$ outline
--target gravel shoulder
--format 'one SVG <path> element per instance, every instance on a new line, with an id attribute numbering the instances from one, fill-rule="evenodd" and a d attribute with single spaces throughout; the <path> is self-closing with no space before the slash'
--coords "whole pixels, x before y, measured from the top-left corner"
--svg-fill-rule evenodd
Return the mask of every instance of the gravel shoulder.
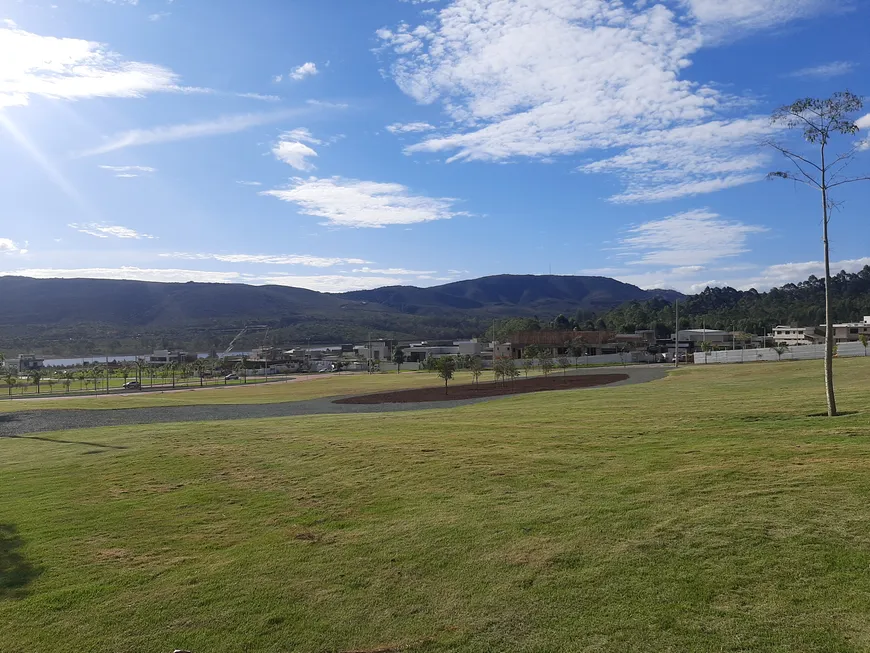
<path id="1" fill-rule="evenodd" d="M 229 404 L 100 410 L 36 410 L 0 414 L 0 437 L 14 437 L 26 434 L 92 428 L 148 424 L 256 419 L 333 414 L 357 414 L 447 409 L 506 398 L 506 395 L 469 399 L 432 402 L 361 404 L 335 403 L 348 397 L 337 397 L 271 404 Z M 630 367 L 618 370 L 626 379 L 601 387 L 610 387 L 648 382 L 663 378 L 668 374 L 665 367 Z M 581 375 L 601 375 L 601 369 L 588 369 L 575 372 Z"/>

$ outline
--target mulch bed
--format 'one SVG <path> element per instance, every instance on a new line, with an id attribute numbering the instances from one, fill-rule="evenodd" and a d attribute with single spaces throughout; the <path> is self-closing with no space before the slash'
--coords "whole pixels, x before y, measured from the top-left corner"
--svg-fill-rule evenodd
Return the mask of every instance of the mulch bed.
<path id="1" fill-rule="evenodd" d="M 505 384 L 490 382 L 477 384 L 451 385 L 446 395 L 444 386 L 395 391 L 344 398 L 334 401 L 339 404 L 374 404 L 452 401 L 546 391 L 561 390 L 601 386 L 627 380 L 629 375 L 621 374 L 602 374 L 598 375 L 581 375 L 538 377 L 509 381 Z"/>

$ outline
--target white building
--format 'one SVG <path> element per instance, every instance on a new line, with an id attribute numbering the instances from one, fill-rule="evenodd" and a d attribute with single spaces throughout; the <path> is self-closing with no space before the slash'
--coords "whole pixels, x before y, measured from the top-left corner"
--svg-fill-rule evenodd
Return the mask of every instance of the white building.
<path id="1" fill-rule="evenodd" d="M 465 341 L 457 341 L 454 343 L 458 350 L 458 354 L 463 356 L 467 355 L 474 356 L 482 355 L 484 349 L 483 344 L 476 339 Z"/>
<path id="2" fill-rule="evenodd" d="M 690 343 L 699 344 L 704 342 L 708 342 L 715 346 L 731 345 L 734 338 L 733 333 L 729 331 L 725 331 L 709 329 L 689 329 L 685 330 L 680 330 L 678 334 L 678 340 L 682 343 Z"/>
<path id="3" fill-rule="evenodd" d="M 852 323 L 834 324 L 834 339 L 835 343 L 856 342 L 860 340 L 861 334 L 870 338 L 870 316 L 864 316 L 864 321 Z"/>
<path id="4" fill-rule="evenodd" d="M 152 365 L 184 364 L 182 363 L 192 362 L 196 360 L 196 356 L 180 350 L 155 350 L 148 358 L 148 363 Z"/>
<path id="5" fill-rule="evenodd" d="M 373 341 L 364 345 L 354 347 L 354 351 L 356 355 L 364 360 L 385 361 L 391 360 L 392 356 L 392 341 L 379 340 L 381 341 Z"/>
<path id="6" fill-rule="evenodd" d="M 407 360 L 414 362 L 423 362 L 428 358 L 440 358 L 448 356 L 455 356 L 460 355 L 460 347 L 455 344 L 432 343 L 424 341 L 419 343 L 413 343 L 403 350 Z"/>
<path id="7" fill-rule="evenodd" d="M 813 327 L 776 326 L 773 331 L 773 338 L 776 344 L 783 344 L 789 347 L 825 343 L 824 331 Z"/>

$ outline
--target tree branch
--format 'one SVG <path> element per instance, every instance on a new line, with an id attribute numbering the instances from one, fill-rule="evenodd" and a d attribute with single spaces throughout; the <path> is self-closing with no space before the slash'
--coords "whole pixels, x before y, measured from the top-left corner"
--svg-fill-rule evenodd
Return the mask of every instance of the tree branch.
<path id="1" fill-rule="evenodd" d="M 810 182 L 795 176 L 793 174 L 786 172 L 772 172 L 767 175 L 767 179 L 774 179 L 778 178 L 788 180 L 806 185 L 821 191 L 821 187 L 813 180 Z"/>
<path id="2" fill-rule="evenodd" d="M 821 190 L 821 184 L 817 179 L 803 169 L 798 161 L 804 161 L 815 167 L 821 172 L 823 171 L 819 166 L 789 151 L 784 148 L 773 143 L 770 145 L 781 152 L 786 158 L 790 160 L 795 167 L 808 182 L 808 184 Z M 777 177 L 782 175 L 773 175 Z"/>
<path id="3" fill-rule="evenodd" d="M 803 157 L 799 154 L 796 154 L 790 150 L 784 149 L 786 148 L 773 141 L 767 141 L 767 145 L 778 151 L 782 155 L 789 158 L 794 163 L 794 159 L 798 159 L 809 165 L 810 165 L 820 172 L 822 171 L 821 167 L 817 164 Z"/>
<path id="4" fill-rule="evenodd" d="M 870 181 L 870 175 L 865 177 L 859 177 L 845 180 L 828 185 L 828 188 L 833 188 L 847 184 L 849 184 L 861 181 Z"/>

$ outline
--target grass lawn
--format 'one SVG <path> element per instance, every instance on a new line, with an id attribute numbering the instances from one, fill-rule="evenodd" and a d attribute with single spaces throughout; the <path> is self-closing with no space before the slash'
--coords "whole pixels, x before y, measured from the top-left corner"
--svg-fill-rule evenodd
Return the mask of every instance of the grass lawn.
<path id="1" fill-rule="evenodd" d="M 280 403 L 335 396 L 374 393 L 398 389 L 426 387 L 443 385 L 443 381 L 433 372 L 405 372 L 400 374 L 323 374 L 297 382 L 276 382 L 239 384 L 235 382 L 225 387 L 209 388 L 170 392 L 147 392 L 111 396 L 73 397 L 64 399 L 14 400 L 0 401 L 0 413 L 40 409 L 107 409 L 191 405 Z M 472 377 L 469 372 L 456 372 L 453 383 L 471 383 Z M 483 381 L 492 380 L 492 372 L 481 377 Z"/>
<path id="2" fill-rule="evenodd" d="M 674 651 L 870 651 L 870 361 L 851 359 L 836 363 L 841 410 L 856 412 L 834 420 L 808 416 L 824 410 L 820 362 L 688 368 L 664 380 L 646 385 L 526 395 L 453 410 L 103 429 L 0 441 L 0 651 L 169 651 L 182 647 L 198 653 L 253 651 Z"/>

